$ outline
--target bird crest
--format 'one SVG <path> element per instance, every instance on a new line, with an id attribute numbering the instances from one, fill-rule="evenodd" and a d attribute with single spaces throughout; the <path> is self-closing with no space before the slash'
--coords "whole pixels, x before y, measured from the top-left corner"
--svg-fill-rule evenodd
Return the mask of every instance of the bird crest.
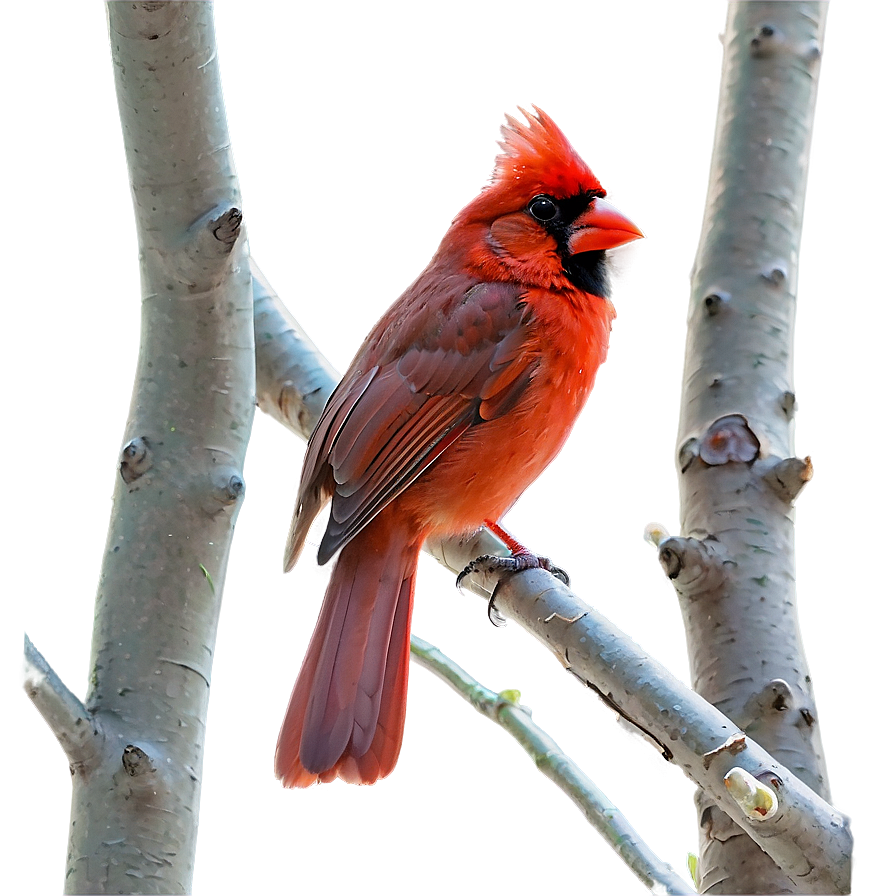
<path id="1" fill-rule="evenodd" d="M 501 127 L 502 138 L 498 141 L 502 151 L 497 157 L 491 184 L 507 187 L 516 184 L 529 190 L 534 188 L 556 196 L 572 196 L 585 192 L 591 192 L 602 198 L 606 195 L 598 180 L 571 145 L 557 125 L 543 110 L 533 105 L 534 114 L 520 107 L 525 124 L 508 115 L 506 124 Z"/>

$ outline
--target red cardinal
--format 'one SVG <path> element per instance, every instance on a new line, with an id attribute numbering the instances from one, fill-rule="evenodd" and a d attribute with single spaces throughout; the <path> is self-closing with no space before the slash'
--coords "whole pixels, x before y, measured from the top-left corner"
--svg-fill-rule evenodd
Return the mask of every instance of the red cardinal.
<path id="1" fill-rule="evenodd" d="M 418 555 L 426 537 L 473 532 L 486 520 L 498 520 L 560 451 L 593 386 L 597 368 L 605 360 L 614 308 L 608 299 L 606 250 L 643 236 L 636 226 L 604 200 L 604 189 L 553 121 L 538 108 L 521 123 L 508 116 L 491 183 L 456 217 L 429 265 L 373 328 L 328 403 L 309 443 L 285 558 L 286 571 L 295 564 L 313 520 L 329 499 L 330 517 L 317 557 L 322 565 L 341 549 L 279 736 L 275 772 L 288 788 L 336 779 L 369 785 L 394 770 L 403 736 L 409 659 L 410 622 Z"/>

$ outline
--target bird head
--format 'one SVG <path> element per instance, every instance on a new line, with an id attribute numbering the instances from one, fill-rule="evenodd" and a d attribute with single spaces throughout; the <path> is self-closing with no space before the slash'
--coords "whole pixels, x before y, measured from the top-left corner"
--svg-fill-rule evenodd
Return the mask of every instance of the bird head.
<path id="1" fill-rule="evenodd" d="M 454 225 L 487 227 L 484 242 L 474 254 L 474 263 L 489 276 L 553 289 L 570 287 L 607 298 L 605 251 L 644 236 L 630 220 L 605 200 L 606 191 L 548 114 L 535 107 L 534 114 L 522 109 L 525 124 L 507 115 L 491 182 L 458 216 Z"/>

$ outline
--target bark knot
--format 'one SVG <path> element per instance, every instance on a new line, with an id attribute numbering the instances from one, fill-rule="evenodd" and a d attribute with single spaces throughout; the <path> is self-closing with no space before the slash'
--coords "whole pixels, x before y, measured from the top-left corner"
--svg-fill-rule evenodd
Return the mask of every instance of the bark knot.
<path id="1" fill-rule="evenodd" d="M 792 504 L 808 481 L 812 478 L 814 471 L 810 455 L 803 458 L 786 458 L 779 461 L 763 474 L 763 479 L 775 494 L 783 501 L 788 504 Z"/>
<path id="2" fill-rule="evenodd" d="M 749 426 L 747 419 L 742 414 L 731 414 L 719 418 L 712 423 L 699 442 L 699 457 L 707 465 L 714 466 L 734 462 L 750 463 L 758 457 L 760 444 L 758 439 Z"/>
<path id="3" fill-rule="evenodd" d="M 753 58 L 766 58 L 775 54 L 781 47 L 783 43 L 783 35 L 780 30 L 769 24 L 764 24 L 757 28 L 750 42 L 750 53 Z"/>
<path id="4" fill-rule="evenodd" d="M 119 468 L 120 475 L 125 483 L 130 484 L 138 479 L 152 467 L 152 457 L 149 444 L 145 437 L 140 436 L 133 439 L 125 445 L 121 452 Z"/>
<path id="5" fill-rule="evenodd" d="M 664 539 L 658 545 L 658 557 L 660 564 L 668 578 L 674 582 L 676 590 L 679 594 L 694 597 L 706 592 L 720 588 L 724 583 L 726 576 L 724 565 L 727 558 L 723 547 L 711 536 L 703 540 L 691 537 L 673 536 Z"/>

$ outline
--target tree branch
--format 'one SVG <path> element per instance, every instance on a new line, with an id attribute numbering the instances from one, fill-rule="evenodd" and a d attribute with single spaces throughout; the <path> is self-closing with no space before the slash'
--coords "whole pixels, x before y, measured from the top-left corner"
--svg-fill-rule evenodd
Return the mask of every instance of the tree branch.
<path id="1" fill-rule="evenodd" d="M 24 655 L 25 665 L 24 688 L 27 694 L 59 742 L 68 760 L 72 774 L 85 774 L 96 766 L 100 752 L 96 743 L 100 733 L 86 707 L 64 684 L 26 634 L 24 638 Z"/>
<path id="2" fill-rule="evenodd" d="M 321 414 L 327 399 L 337 384 L 340 376 L 319 351 L 280 299 L 254 260 L 250 259 L 254 305 L 254 325 L 256 345 L 256 397 L 259 408 L 276 419 L 296 434 L 307 440 Z"/>
<path id="3" fill-rule="evenodd" d="M 672 894 L 692 894 L 696 892 L 668 864 L 659 859 L 636 832 L 625 817 L 546 732 L 535 724 L 530 711 L 518 702 L 518 694 L 493 692 L 482 685 L 435 647 L 412 635 L 411 650 L 415 660 L 444 681 L 481 713 L 512 735 L 531 757 L 540 771 L 574 802 L 593 826 L 639 879 L 650 889 Z"/>
<path id="4" fill-rule="evenodd" d="M 502 581 L 494 604 L 509 619 L 515 620 L 553 652 L 563 665 L 608 705 L 649 738 L 688 777 L 783 869 L 801 893 L 848 893 L 851 837 L 846 819 L 715 708 L 667 672 L 626 635 L 544 570 L 530 570 Z M 726 777 L 736 767 L 773 786 L 778 800 L 777 813 L 762 818 L 748 817 L 731 791 Z M 463 567 L 471 553 L 467 541 L 460 539 L 441 542 L 439 559 L 453 571 Z M 500 581 L 493 573 L 476 576 L 487 592 Z"/>
<path id="5" fill-rule="evenodd" d="M 678 443 L 682 536 L 659 542 L 659 559 L 676 590 L 684 619 L 693 687 L 826 800 L 830 794 L 809 671 L 796 616 L 793 501 L 812 474 L 811 461 L 794 457 L 793 339 L 798 258 L 813 116 L 827 3 L 738 2 L 729 6 L 718 114 L 703 229 L 692 276 Z M 805 884 L 787 863 L 778 868 L 740 832 L 703 793 L 697 797 L 701 846 L 698 879 L 703 889 L 744 892 L 803 892 Z M 841 885 L 848 885 L 850 843 L 845 835 L 836 854 L 843 865 Z"/>
<path id="6" fill-rule="evenodd" d="M 35 694 L 58 734 L 66 725 L 102 733 L 102 737 L 78 735 L 86 756 L 74 778 L 65 892 L 182 893 L 191 891 L 209 686 L 216 630 L 233 527 L 243 494 L 242 470 L 254 409 L 254 347 L 248 255 L 221 91 L 211 2 L 111 2 L 106 5 L 117 96 L 138 232 L 143 296 L 140 355 L 115 485 L 109 531 L 96 601 L 89 692 L 84 708 L 45 671 Z"/>

